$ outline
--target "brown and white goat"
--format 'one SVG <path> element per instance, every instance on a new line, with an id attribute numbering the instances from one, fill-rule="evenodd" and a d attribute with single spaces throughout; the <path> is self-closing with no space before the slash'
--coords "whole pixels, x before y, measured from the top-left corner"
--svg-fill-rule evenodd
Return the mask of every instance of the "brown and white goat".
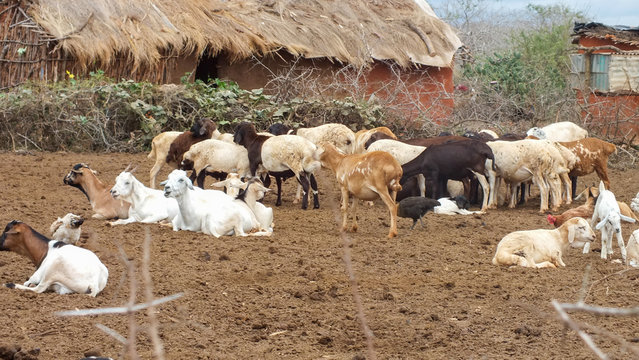
<path id="1" fill-rule="evenodd" d="M 610 183 L 607 171 L 608 158 L 612 153 L 616 153 L 616 145 L 593 137 L 589 137 L 580 140 L 567 142 L 561 142 L 560 144 L 567 148 L 576 155 L 577 160 L 569 175 L 572 181 L 572 197 L 574 198 L 576 194 L 577 182 L 577 177 L 587 175 L 595 171 L 600 179 L 604 182 L 606 189 L 610 189 Z"/>
<path id="2" fill-rule="evenodd" d="M 63 180 L 66 185 L 72 186 L 81 190 L 89 200 L 94 212 L 92 217 L 96 219 L 124 219 L 128 217 L 130 203 L 122 200 L 113 199 L 110 193 L 111 186 L 104 184 L 97 176 L 95 171 L 90 168 L 87 164 L 80 163 L 73 166 L 72 170 L 65 176 Z"/>
<path id="3" fill-rule="evenodd" d="M 89 250 L 59 241 L 51 240 L 34 230 L 27 224 L 14 220 L 7 224 L 0 238 L 0 251 L 12 251 L 27 257 L 36 265 L 37 269 L 27 282 L 22 285 L 16 284 L 7 284 L 8 287 L 40 293 L 50 289 L 59 294 L 79 293 L 84 294 L 89 294 L 94 297 L 106 287 L 108 276 L 108 270 L 95 254 Z"/>
<path id="4" fill-rule="evenodd" d="M 397 206 L 395 202 L 397 192 L 401 189 L 400 180 L 402 176 L 402 167 L 394 157 L 385 151 L 375 151 L 363 154 L 342 154 L 333 146 L 325 143 L 324 150 L 320 156 L 322 166 L 329 168 L 335 173 L 337 181 L 340 185 L 342 198 L 342 232 L 347 230 L 349 196 L 353 194 L 352 214 L 353 224 L 350 230 L 356 232 L 358 227 L 356 213 L 358 199 L 369 201 L 381 198 L 389 210 L 391 222 L 388 237 L 391 238 L 397 236 Z"/>

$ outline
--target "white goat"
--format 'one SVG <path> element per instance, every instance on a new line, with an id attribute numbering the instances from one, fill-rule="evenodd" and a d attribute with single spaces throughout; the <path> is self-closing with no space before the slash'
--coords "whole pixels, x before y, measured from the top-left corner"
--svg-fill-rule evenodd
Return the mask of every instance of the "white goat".
<path id="1" fill-rule="evenodd" d="M 6 284 L 10 287 L 41 293 L 49 289 L 59 294 L 67 294 L 72 293 L 89 294 L 94 297 L 106 287 L 108 276 L 108 270 L 95 254 L 89 250 L 59 241 L 51 240 L 34 230 L 29 225 L 14 220 L 7 225 L 0 239 L 0 250 L 10 250 L 26 256 L 37 266 L 37 270 L 23 285 L 15 284 Z"/>
<path id="2" fill-rule="evenodd" d="M 240 189 L 245 189 L 246 183 L 242 181 L 239 174 L 235 173 L 228 173 L 226 180 L 216 182 L 211 184 L 211 187 L 220 188 L 226 188 L 226 194 L 233 198 L 235 198 L 239 193 Z"/>
<path id="3" fill-rule="evenodd" d="M 169 199 L 164 196 L 163 191 L 146 187 L 127 169 L 119 174 L 116 178 L 116 182 L 111 191 L 111 196 L 115 199 L 121 199 L 130 203 L 128 218 L 108 223 L 112 226 L 132 223 L 134 222 L 151 223 L 163 221 L 171 221 L 179 212 L 178 205 L 175 199 Z"/>
<path id="4" fill-rule="evenodd" d="M 178 214 L 172 219 L 173 231 L 186 230 L 197 232 L 202 231 L 204 218 L 207 212 L 229 207 L 233 200 L 231 197 L 218 190 L 204 190 L 200 188 L 195 188 L 185 171 L 176 169 L 169 174 L 167 180 L 160 183 L 164 188 L 164 196 L 177 202 L 179 210 Z"/>
<path id="5" fill-rule="evenodd" d="M 273 212 L 272 208 L 266 206 L 256 200 L 260 200 L 265 194 L 271 190 L 263 186 L 260 180 L 259 184 L 255 184 L 253 191 L 255 194 L 249 194 L 256 197 L 255 201 L 250 198 L 244 200 L 254 213 L 262 229 L 272 232 L 273 224 Z M 226 194 L 236 199 L 238 196 L 242 197 L 241 191 L 246 191 L 249 184 L 241 180 L 238 174 L 234 173 L 229 173 L 224 181 L 221 181 L 211 184 L 211 186 L 221 188 L 226 187 Z M 257 182 L 254 179 L 253 182 Z"/>
<path id="6" fill-rule="evenodd" d="M 569 121 L 553 123 L 541 128 L 537 127 L 530 128 L 527 132 L 527 136 L 533 136 L 539 139 L 545 139 L 556 142 L 566 142 L 579 140 L 588 137 L 588 131 Z"/>
<path id="7" fill-rule="evenodd" d="M 575 216 L 556 229 L 542 229 L 512 232 L 503 237 L 497 246 L 496 253 L 491 262 L 495 265 L 517 265 L 525 267 L 538 268 L 565 266 L 561 256 L 570 247 L 580 248 L 585 246 L 594 240 L 596 236 L 587 220 Z"/>
<path id="8" fill-rule="evenodd" d="M 626 263 L 627 255 L 622 234 L 620 221 L 623 220 L 632 223 L 636 220 L 621 214 L 619 206 L 613 193 L 605 188 L 604 182 L 600 180 L 599 189 L 599 195 L 595 204 L 594 212 L 591 220 L 591 224 L 597 230 L 601 230 L 601 259 L 607 259 L 607 255 L 613 254 L 612 247 L 612 241 L 613 231 L 616 236 L 623 260 Z"/>
<path id="9" fill-rule="evenodd" d="M 80 237 L 82 231 L 81 226 L 85 220 L 81 216 L 71 213 L 67 213 L 63 218 L 58 217 L 57 220 L 52 223 L 50 227 L 50 232 L 52 235 L 52 239 L 55 240 L 62 241 L 69 244 L 76 244 Z"/>
<path id="10" fill-rule="evenodd" d="M 218 237 L 225 235 L 248 236 L 268 236 L 272 233 L 261 228 L 260 223 L 251 209 L 244 200 L 234 200 L 223 192 L 215 190 L 204 190 L 194 187 L 183 170 L 173 170 L 165 184 L 164 196 L 175 198 L 179 205 L 180 214 L 173 222 L 173 230 L 184 230 L 199 231 Z"/>

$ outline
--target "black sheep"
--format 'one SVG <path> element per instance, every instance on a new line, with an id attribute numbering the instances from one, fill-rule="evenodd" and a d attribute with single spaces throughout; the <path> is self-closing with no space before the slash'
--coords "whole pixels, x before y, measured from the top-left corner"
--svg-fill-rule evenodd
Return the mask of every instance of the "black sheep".
<path id="1" fill-rule="evenodd" d="M 417 222 L 418 219 L 423 227 L 424 225 L 421 218 L 429 211 L 433 211 L 435 206 L 440 206 L 441 204 L 436 200 L 419 196 L 412 196 L 404 199 L 399 202 L 398 209 L 398 216 L 405 218 L 413 218 L 413 223 L 410 229 L 412 230 Z"/>

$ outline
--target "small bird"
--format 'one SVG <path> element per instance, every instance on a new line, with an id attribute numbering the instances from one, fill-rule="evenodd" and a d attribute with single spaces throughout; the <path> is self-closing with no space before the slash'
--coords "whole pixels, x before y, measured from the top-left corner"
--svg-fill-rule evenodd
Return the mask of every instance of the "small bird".
<path id="1" fill-rule="evenodd" d="M 400 201 L 398 205 L 398 216 L 405 218 L 413 218 L 413 223 L 410 229 L 412 230 L 417 222 L 418 219 L 424 228 L 422 218 L 429 210 L 433 211 L 434 207 L 440 205 L 439 201 L 429 198 L 418 196 L 411 196 L 413 197 L 408 197 Z"/>

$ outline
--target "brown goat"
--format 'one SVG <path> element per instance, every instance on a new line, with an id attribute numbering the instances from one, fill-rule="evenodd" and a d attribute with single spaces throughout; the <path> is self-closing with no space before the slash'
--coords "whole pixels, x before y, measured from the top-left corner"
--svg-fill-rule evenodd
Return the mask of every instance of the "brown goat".
<path id="1" fill-rule="evenodd" d="M 402 168 L 396 159 L 388 153 L 383 151 L 375 151 L 363 154 L 343 154 L 330 144 L 324 144 L 324 150 L 320 157 L 323 166 L 331 169 L 335 174 L 341 189 L 342 201 L 342 231 L 347 231 L 349 194 L 354 196 L 351 212 L 353 221 L 350 231 L 358 231 L 356 212 L 358 199 L 369 201 L 381 198 L 389 210 L 391 222 L 388 237 L 392 238 L 397 236 L 397 206 L 395 202 L 397 192 L 401 189 L 400 180 L 402 176 Z"/>
<path id="2" fill-rule="evenodd" d="M 64 177 L 63 182 L 67 185 L 75 187 L 82 191 L 89 200 L 94 212 L 92 217 L 96 219 L 128 219 L 130 203 L 120 200 L 113 199 L 110 193 L 111 185 L 106 185 L 96 177 L 96 172 L 84 163 L 80 163 L 73 166 L 72 170 Z"/>

